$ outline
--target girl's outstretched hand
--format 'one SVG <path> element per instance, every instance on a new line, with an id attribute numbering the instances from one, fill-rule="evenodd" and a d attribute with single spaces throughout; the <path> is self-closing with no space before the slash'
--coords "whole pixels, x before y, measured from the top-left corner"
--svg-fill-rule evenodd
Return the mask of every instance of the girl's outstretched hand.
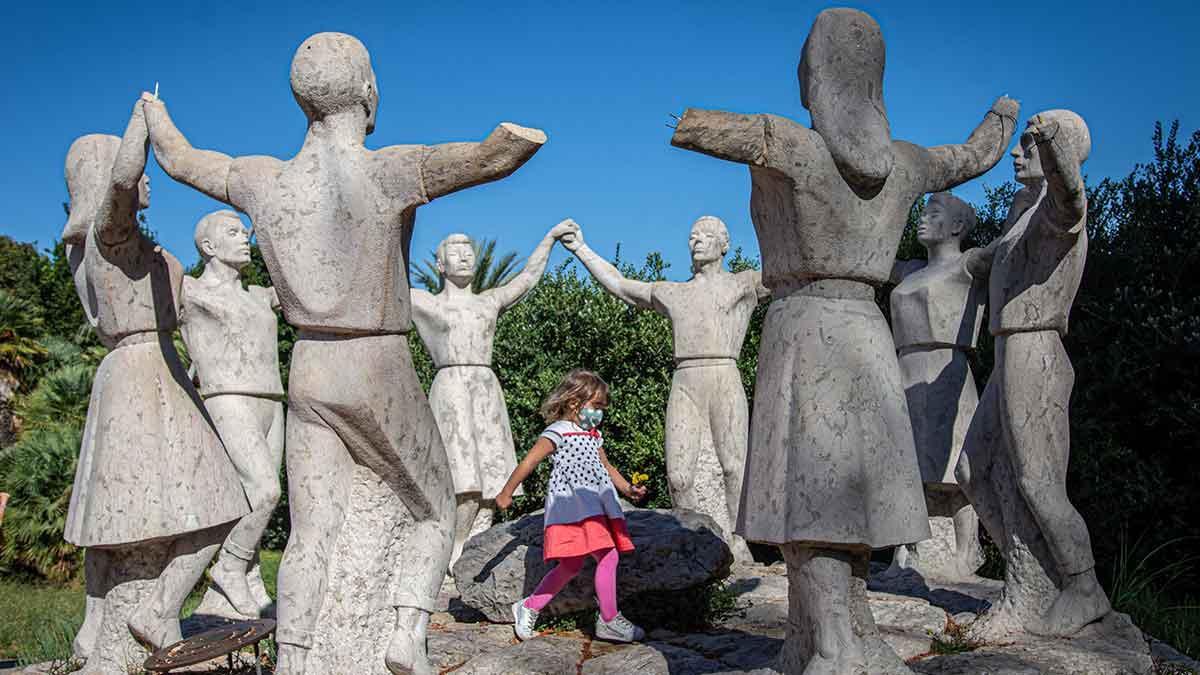
<path id="1" fill-rule="evenodd" d="M 640 485 L 634 485 L 630 484 L 627 497 L 635 502 L 641 502 L 647 497 L 647 488 Z"/>
<path id="2" fill-rule="evenodd" d="M 506 510 L 511 507 L 513 501 L 512 496 L 502 493 L 497 495 L 495 502 L 497 507 L 502 510 Z"/>

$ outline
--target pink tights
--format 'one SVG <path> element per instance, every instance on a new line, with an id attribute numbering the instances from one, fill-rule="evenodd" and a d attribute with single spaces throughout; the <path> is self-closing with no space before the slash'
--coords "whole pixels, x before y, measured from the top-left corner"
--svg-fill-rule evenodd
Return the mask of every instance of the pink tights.
<path id="1" fill-rule="evenodd" d="M 616 593 L 616 576 L 619 554 L 615 547 L 591 553 L 597 562 L 594 584 L 600 608 L 601 618 L 606 622 L 611 621 L 618 613 Z M 530 609 L 540 612 L 563 587 L 580 572 L 587 556 L 578 556 L 559 559 L 558 563 L 541 581 L 532 595 L 525 600 L 524 605 Z"/>

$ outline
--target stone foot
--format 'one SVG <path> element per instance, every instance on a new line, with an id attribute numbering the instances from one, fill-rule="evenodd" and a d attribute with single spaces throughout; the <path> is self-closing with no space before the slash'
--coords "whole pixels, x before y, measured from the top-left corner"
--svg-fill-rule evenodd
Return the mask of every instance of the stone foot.
<path id="1" fill-rule="evenodd" d="M 860 650 L 855 653 L 845 653 L 829 657 L 824 656 L 820 653 L 814 654 L 803 671 L 803 675 L 869 675 L 867 668 L 867 659 Z"/>
<path id="2" fill-rule="evenodd" d="M 251 596 L 259 608 L 258 616 L 270 617 L 274 617 L 274 607 L 275 603 L 269 594 L 262 579 L 260 566 L 255 564 L 247 575 L 247 584 L 249 588 Z"/>
<path id="3" fill-rule="evenodd" d="M 739 562 L 754 563 L 754 558 L 744 538 L 735 535 L 731 537 L 728 543 L 735 561 Z"/>
<path id="4" fill-rule="evenodd" d="M 85 618 L 72 643 L 72 652 L 74 657 L 85 662 L 91 655 L 98 637 L 101 623 L 103 619 L 103 600 L 87 596 L 86 601 Z"/>
<path id="5" fill-rule="evenodd" d="M 306 661 L 308 654 L 308 649 L 297 645 L 286 643 L 277 643 L 276 663 L 273 675 L 304 675 Z"/>
<path id="6" fill-rule="evenodd" d="M 164 619 L 158 617 L 146 607 L 141 607 L 127 620 L 127 626 L 134 638 L 145 646 L 151 651 L 155 651 L 165 646 L 173 644 L 182 640 L 180 623 L 178 618 Z"/>
<path id="7" fill-rule="evenodd" d="M 428 658 L 427 651 L 426 636 L 429 619 L 429 613 L 419 609 L 403 607 L 397 610 L 397 625 L 385 654 L 385 664 L 389 671 L 396 675 L 434 675 L 435 672 Z"/>
<path id="8" fill-rule="evenodd" d="M 1029 627 L 1030 632 L 1041 635 L 1056 637 L 1068 637 L 1075 634 L 1085 626 L 1102 618 L 1111 611 L 1111 606 L 1105 592 L 1097 581 L 1094 569 L 1083 573 L 1068 576 L 1060 593 L 1042 619 Z"/>
<path id="9" fill-rule="evenodd" d="M 234 557 L 223 553 L 210 571 L 212 582 L 237 612 L 249 617 L 256 618 L 260 615 L 261 608 L 259 602 L 253 597 L 248 581 L 244 562 L 234 558 L 232 565 L 229 559 Z"/>

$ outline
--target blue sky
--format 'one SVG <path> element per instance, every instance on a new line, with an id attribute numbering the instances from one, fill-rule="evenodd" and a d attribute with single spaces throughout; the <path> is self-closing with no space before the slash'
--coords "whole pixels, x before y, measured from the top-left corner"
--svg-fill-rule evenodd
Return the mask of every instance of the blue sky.
<path id="1" fill-rule="evenodd" d="M 748 210 L 749 180 L 746 168 L 670 147 L 667 116 L 691 106 L 786 115 L 806 124 L 809 117 L 800 105 L 795 73 L 800 47 L 822 3 L 657 2 L 653 3 L 430 3 L 200 3 L 6 3 L 0 14 L 9 42 L 1 66 L 0 137 L 0 233 L 49 246 L 63 226 L 63 159 L 72 139 L 89 132 L 121 133 L 136 97 L 157 82 L 177 124 L 197 146 L 237 154 L 293 155 L 302 143 L 306 120 L 289 93 L 288 70 L 292 52 L 307 35 L 330 29 L 359 36 L 371 52 L 382 97 L 377 127 L 367 146 L 482 139 L 501 120 L 543 128 L 551 140 L 526 166 L 509 179 L 449 196 L 420 209 L 413 251 L 422 257 L 451 231 L 499 239 L 499 248 L 527 255 L 546 231 L 563 217 L 576 218 L 593 248 L 610 257 L 619 242 L 625 259 L 641 260 L 648 251 L 661 251 L 670 264 L 669 278 L 687 278 L 687 228 L 698 215 L 714 214 L 728 222 L 735 245 L 758 253 Z M 1196 3 L 1032 3 L 861 3 L 880 23 L 887 43 L 885 99 L 894 136 L 925 145 L 961 142 L 1000 93 L 1022 102 L 1021 122 L 1038 110 L 1065 106 L 1079 112 L 1091 126 L 1094 152 L 1084 169 L 1091 179 L 1123 175 L 1150 156 L 1153 122 L 1179 118 L 1186 133 L 1197 127 L 1199 42 Z M 154 203 L 146 215 L 163 244 L 187 263 L 195 260 L 191 228 L 217 204 L 167 177 L 150 161 Z M 982 179 L 957 190 L 970 201 L 982 200 L 981 185 L 1006 182 L 1012 170 L 1005 160 Z"/>

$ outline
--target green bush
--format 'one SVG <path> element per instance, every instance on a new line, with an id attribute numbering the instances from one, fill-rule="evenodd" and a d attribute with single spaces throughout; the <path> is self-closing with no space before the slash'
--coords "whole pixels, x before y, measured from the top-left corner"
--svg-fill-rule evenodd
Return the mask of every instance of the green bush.
<path id="1" fill-rule="evenodd" d="M 25 432 L 16 444 L 0 450 L 0 490 L 11 494 L 0 534 L 0 566 L 6 573 L 31 574 L 53 581 L 68 581 L 81 571 L 82 553 L 63 539 L 65 522 L 82 434 L 80 428 L 68 425 L 57 425 Z"/>

